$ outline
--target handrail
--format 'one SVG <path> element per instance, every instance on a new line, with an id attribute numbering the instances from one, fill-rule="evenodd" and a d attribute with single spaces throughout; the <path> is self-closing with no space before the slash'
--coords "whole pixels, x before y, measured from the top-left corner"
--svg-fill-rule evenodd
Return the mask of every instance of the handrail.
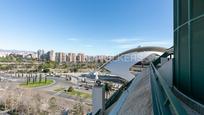
<path id="1" fill-rule="evenodd" d="M 150 69 L 153 76 L 151 78 L 152 93 L 153 103 L 153 110 L 156 115 L 171 115 L 173 113 L 177 115 L 187 115 L 187 113 L 186 111 L 181 105 L 174 94 L 173 94 L 171 90 L 168 86 L 166 82 L 162 77 L 153 64 L 151 62 L 150 67 Z M 170 109 L 170 107 L 171 105 L 172 109 Z"/>
<path id="2" fill-rule="evenodd" d="M 110 98 L 106 101 L 105 105 L 105 109 L 107 109 L 119 99 L 124 90 L 125 90 L 129 87 L 133 80 L 130 81 L 126 84 L 122 85 Z M 94 114 L 96 115 L 100 115 L 101 111 L 101 109 L 100 109 Z M 92 113 L 91 114 L 87 114 L 87 115 L 91 115 Z"/>
<path id="3" fill-rule="evenodd" d="M 109 107 L 119 99 L 124 90 L 125 90 L 129 87 L 133 80 L 130 81 L 126 84 L 120 87 L 110 98 L 106 101 L 105 105 L 105 109 L 109 108 Z"/>
<path id="4" fill-rule="evenodd" d="M 173 47 L 172 47 L 168 49 L 161 55 L 161 56 L 151 63 L 155 64 L 154 65 L 154 66 L 158 65 L 161 61 L 162 56 L 163 57 L 167 57 L 172 54 L 173 54 Z"/>
<path id="5" fill-rule="evenodd" d="M 96 113 L 95 115 L 100 115 L 101 111 L 101 109 L 99 109 Z"/>

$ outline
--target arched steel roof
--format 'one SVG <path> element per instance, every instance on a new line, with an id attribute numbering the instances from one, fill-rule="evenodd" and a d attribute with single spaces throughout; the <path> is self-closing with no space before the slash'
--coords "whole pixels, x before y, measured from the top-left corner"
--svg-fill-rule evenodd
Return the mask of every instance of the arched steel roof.
<path id="1" fill-rule="evenodd" d="M 122 55 L 128 54 L 129 53 L 138 52 L 151 51 L 165 52 L 166 50 L 166 48 L 160 47 L 149 46 L 147 47 L 140 47 L 131 49 L 123 52 L 115 56 L 114 55 L 114 59 Z"/>
<path id="2" fill-rule="evenodd" d="M 104 64 L 100 67 L 97 69 L 100 70 L 101 69 L 109 63 L 114 60 L 121 56 L 129 53 L 138 52 L 150 51 L 165 52 L 166 50 L 166 48 L 160 47 L 151 46 L 148 46 L 144 47 L 139 47 L 128 50 L 121 53 L 113 57 L 114 58 Z"/>

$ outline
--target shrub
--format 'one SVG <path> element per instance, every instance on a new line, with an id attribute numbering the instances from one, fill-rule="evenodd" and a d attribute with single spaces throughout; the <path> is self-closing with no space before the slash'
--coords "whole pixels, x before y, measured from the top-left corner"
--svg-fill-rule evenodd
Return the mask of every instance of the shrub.
<path id="1" fill-rule="evenodd" d="M 69 92 L 73 92 L 74 90 L 75 89 L 71 86 L 70 86 L 67 91 Z"/>

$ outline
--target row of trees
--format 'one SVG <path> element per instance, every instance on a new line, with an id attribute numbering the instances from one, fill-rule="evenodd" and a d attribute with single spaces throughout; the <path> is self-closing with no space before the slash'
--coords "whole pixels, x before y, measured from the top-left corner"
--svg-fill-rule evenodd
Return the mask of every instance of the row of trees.
<path id="1" fill-rule="evenodd" d="M 12 65 L 1 65 L 0 63 L 0 70 L 11 70 L 11 69 L 15 67 Z"/>
<path id="2" fill-rule="evenodd" d="M 38 77 L 37 73 L 36 75 L 30 74 L 26 76 L 27 80 L 26 79 L 27 86 L 31 81 L 32 78 L 32 82 L 33 84 L 39 82 L 40 84 L 43 80 L 43 77 L 41 73 Z M 44 81 L 46 84 L 47 80 L 47 76 L 44 77 Z M 37 80 L 38 80 L 38 81 L 37 82 Z"/>
<path id="3" fill-rule="evenodd" d="M 16 55 L 11 55 L 4 57 L 0 57 L 0 62 L 22 62 L 23 61 L 23 57 Z"/>
<path id="4" fill-rule="evenodd" d="M 95 69 L 102 65 L 104 63 L 67 63 L 69 64 L 64 63 L 60 64 L 56 62 L 50 61 L 46 61 L 48 62 L 43 63 L 38 66 L 38 70 L 40 71 L 43 70 L 43 72 L 50 72 L 50 69 L 62 69 L 66 70 L 70 72 L 77 72 L 82 69 Z"/>
<path id="5" fill-rule="evenodd" d="M 22 62 L 26 61 L 23 58 L 11 56 L 7 56 L 9 57 L 0 57 L 0 62 L 16 62 L 18 63 L 8 65 L 6 64 L 0 65 L 0 70 L 2 70 L 7 71 L 5 70 L 16 71 L 25 73 L 40 72 L 48 73 L 52 70 L 62 70 L 64 72 L 72 72 L 87 71 L 96 69 L 104 63 L 89 62 L 91 63 L 59 63 L 51 61 L 47 61 L 42 63 L 40 63 L 35 60 L 33 60 L 27 61 L 27 64 L 22 64 Z M 18 60 L 20 61 L 15 61 Z"/>
<path id="6" fill-rule="evenodd" d="M 33 84 L 38 82 L 39 83 L 43 83 L 41 82 L 47 83 L 47 75 L 43 76 L 43 74 L 29 74 L 19 73 L 15 73 L 14 72 L 14 77 L 26 77 L 26 82 L 28 86 L 29 83 L 33 83 Z M 13 76 L 13 75 L 9 74 L 9 76 Z M 0 80 L 1 82 L 1 78 Z"/>

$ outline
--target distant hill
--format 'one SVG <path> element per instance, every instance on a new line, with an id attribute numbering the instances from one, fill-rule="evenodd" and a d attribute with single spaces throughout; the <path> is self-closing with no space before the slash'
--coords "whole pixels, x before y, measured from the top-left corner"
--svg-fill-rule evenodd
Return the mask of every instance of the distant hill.
<path id="1" fill-rule="evenodd" d="M 29 53 L 33 54 L 31 53 L 37 53 L 33 51 L 28 51 L 16 50 L 10 50 L 0 49 L 0 52 L 5 52 L 18 53 L 27 53 L 25 54 Z"/>

